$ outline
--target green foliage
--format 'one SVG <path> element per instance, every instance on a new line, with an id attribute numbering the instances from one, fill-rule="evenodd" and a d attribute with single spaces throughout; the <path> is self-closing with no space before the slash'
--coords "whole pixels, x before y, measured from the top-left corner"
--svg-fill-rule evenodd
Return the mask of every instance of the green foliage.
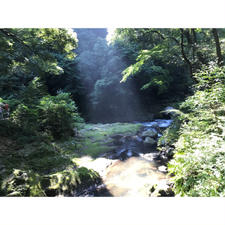
<path id="1" fill-rule="evenodd" d="M 170 162 L 169 171 L 174 175 L 173 180 L 175 183 L 175 191 L 182 196 L 225 196 L 225 188 L 224 177 L 225 173 L 224 166 L 225 159 L 224 154 L 225 144 L 224 146 L 225 129 L 224 131 L 225 123 L 224 111 L 225 105 L 225 92 L 223 82 L 217 82 L 218 77 L 223 79 L 224 75 L 224 70 L 222 73 L 222 68 L 210 68 L 209 71 L 203 71 L 196 75 L 200 78 L 200 83 L 196 87 L 200 89 L 204 88 L 205 89 L 196 91 L 194 95 L 188 98 L 180 107 L 185 113 L 181 117 L 183 122 L 179 131 L 179 137 L 175 145 L 176 147 L 176 151 L 174 159 Z M 206 74 L 206 76 L 201 79 L 201 74 Z M 215 71 L 217 71 L 217 75 L 215 78 Z M 214 81 L 210 78 L 214 76 Z M 206 87 L 210 87 L 207 90 Z"/>
<path id="2" fill-rule="evenodd" d="M 8 120 L 0 120 L 0 135 L 1 137 L 5 137 L 14 136 L 20 132 L 20 130 L 12 121 Z"/>
<path id="3" fill-rule="evenodd" d="M 130 45 L 135 45 L 138 56 L 136 56 L 136 63 L 134 60 L 123 72 L 123 77 L 121 82 L 125 82 L 129 77 L 134 76 L 136 80 L 141 80 L 141 89 L 143 90 L 151 89 L 158 92 L 158 95 L 175 93 L 180 95 L 186 92 L 191 84 L 190 79 L 187 75 L 189 72 L 192 77 L 193 70 L 195 72 L 203 66 L 208 65 L 212 62 L 217 62 L 217 57 L 215 53 L 215 47 L 213 35 L 210 29 L 117 29 L 113 40 L 114 44 L 117 40 L 121 43 L 123 41 L 125 46 Z M 205 80 L 205 85 L 207 85 L 209 77 L 205 74 L 198 73 L 200 78 L 196 80 L 198 81 L 202 80 L 199 85 L 204 85 L 203 80 Z M 154 67 L 158 67 L 161 71 L 154 71 Z M 218 31 L 223 39 L 224 35 L 222 32 Z M 148 74 L 148 80 L 145 80 L 146 74 Z M 210 79 L 215 79 L 211 77 Z"/>
<path id="4" fill-rule="evenodd" d="M 40 79 L 36 77 L 31 81 L 29 83 L 27 87 L 23 87 L 25 88 L 19 92 L 16 99 L 14 98 L 11 99 L 9 96 L 8 101 L 7 101 L 10 106 L 10 110 L 12 111 L 10 118 L 10 119 L 14 124 L 16 126 L 22 131 L 25 132 L 24 135 L 28 135 L 35 134 L 35 132 L 37 132 L 39 128 L 39 124 L 37 122 L 39 117 L 40 117 L 38 109 L 39 102 L 40 98 L 47 94 L 45 87 L 41 81 L 40 83 Z"/>
<path id="5" fill-rule="evenodd" d="M 11 95 L 22 89 L 29 81 L 35 77 L 41 77 L 43 80 L 47 74 L 57 75 L 63 73 L 63 66 L 60 67 L 57 56 L 60 55 L 69 60 L 72 60 L 75 56 L 72 50 L 76 48 L 77 40 L 73 32 L 70 32 L 66 29 L 0 29 L 0 57 L 2 62 L 0 72 L 0 94 L 7 96 Z"/>
<path id="6" fill-rule="evenodd" d="M 75 123 L 82 122 L 82 120 L 79 115 L 77 111 L 77 108 L 68 93 L 60 93 L 56 96 L 47 96 L 43 97 L 40 101 L 40 125 L 42 130 L 49 132 L 54 138 L 58 138 L 65 137 L 73 135 L 73 130 L 75 126 Z"/>
<path id="7" fill-rule="evenodd" d="M 152 75 L 149 82 L 142 87 L 141 90 L 144 90 L 149 88 L 156 89 L 158 94 L 159 95 L 168 91 L 170 84 L 172 80 L 172 79 L 169 75 L 169 71 L 159 66 L 151 66 L 149 69 L 152 71 L 150 72 Z"/>
<path id="8" fill-rule="evenodd" d="M 96 184 L 94 183 L 100 182 L 100 178 L 98 173 L 92 170 L 88 170 L 86 167 L 82 167 L 75 170 L 67 169 L 59 172 L 48 175 L 40 176 L 39 174 L 35 173 L 30 170 L 26 170 L 14 169 L 12 173 L 8 177 L 4 179 L 0 188 L 1 192 L 1 196 L 22 197 L 28 196 L 32 197 L 59 196 L 59 195 L 64 196 L 73 196 L 78 191 L 82 190 L 82 188 L 87 188 L 91 185 Z"/>
<path id="9" fill-rule="evenodd" d="M 77 169 L 77 173 L 78 172 L 81 183 L 81 184 L 83 187 L 87 187 L 94 183 L 96 183 L 100 182 L 101 178 L 100 180 L 99 174 L 95 171 L 91 169 L 88 169 L 84 167 L 81 167 Z"/>
<path id="10" fill-rule="evenodd" d="M 24 130 L 28 133 L 33 133 L 33 131 L 37 130 L 38 125 L 37 122 L 38 117 L 37 110 L 34 109 L 27 106 L 23 104 L 19 104 L 15 111 L 12 113 L 11 118 L 12 122 L 17 126 L 23 130 Z"/>
<path id="11" fill-rule="evenodd" d="M 159 57 L 162 53 L 162 51 L 161 46 L 157 46 L 150 50 L 141 50 L 136 60 L 137 61 L 135 64 L 131 65 L 123 71 L 123 77 L 121 81 L 121 82 L 125 82 L 128 78 L 129 76 L 134 75 L 139 72 L 140 72 L 143 67 L 147 61 L 155 56 L 159 58 Z M 152 68 L 153 71 L 160 73 L 163 69 L 159 66 L 157 66 L 153 65 Z"/>
<path id="12" fill-rule="evenodd" d="M 43 102 L 44 96 L 48 96 L 48 77 L 54 75 L 59 75 L 64 73 L 64 69 L 70 63 L 74 60 L 75 56 L 74 50 L 77 46 L 77 41 L 75 33 L 68 29 L 0 29 L 0 43 L 2 44 L 0 48 L 0 57 L 3 63 L 0 72 L 0 94 L 4 97 L 4 101 L 10 105 L 10 120 L 9 124 L 11 123 L 21 131 L 21 135 L 36 135 L 41 131 L 48 131 L 50 135 L 60 137 L 68 134 L 72 135 L 72 129 L 74 126 L 74 119 L 78 118 L 76 107 L 72 105 L 72 100 L 68 102 L 69 97 L 64 96 L 65 102 L 61 96 L 55 97 L 57 102 L 53 102 L 54 97 L 49 97 L 49 104 L 52 108 L 47 109 Z M 60 131 L 61 124 L 63 127 Z M 63 112 L 66 116 L 63 117 Z M 64 121 L 59 120 L 64 119 Z"/>
<path id="13" fill-rule="evenodd" d="M 146 61 L 152 56 L 144 51 L 142 51 L 142 53 L 138 56 L 137 61 L 138 62 L 130 66 L 125 70 L 123 72 L 123 77 L 121 81 L 119 82 L 124 82 L 132 75 L 138 74 L 142 72 L 144 76 L 142 76 L 147 78 L 147 83 L 146 83 L 141 87 L 141 91 L 142 90 L 150 89 L 157 90 L 158 95 L 162 94 L 167 92 L 171 83 L 174 79 L 171 77 L 168 69 L 164 69 L 163 67 L 154 65 L 155 64 L 151 62 L 153 61 Z M 142 77 L 143 81 L 145 80 Z"/>
<path id="14" fill-rule="evenodd" d="M 163 145 L 173 146 L 177 141 L 179 137 L 179 133 L 182 121 L 181 116 L 180 117 L 176 117 L 173 121 L 171 125 L 164 131 L 162 137 L 159 138 L 158 143 L 158 147 L 165 146 Z"/>
<path id="15" fill-rule="evenodd" d="M 134 59 L 129 62 L 129 66 L 122 72 L 123 78 L 122 76 L 121 82 L 126 82 L 132 76 L 141 92 L 139 94 L 143 100 L 147 94 L 148 95 L 155 96 L 155 98 L 165 98 L 171 95 L 183 95 L 187 90 L 189 83 L 187 73 L 181 57 L 178 42 L 179 44 L 179 31 L 175 29 L 117 29 L 114 39 L 114 44 L 118 41 L 126 46 L 135 46 L 135 54 L 133 53 Z"/>
<path id="16" fill-rule="evenodd" d="M 225 67 L 219 67 L 214 65 L 216 64 L 212 63 L 210 66 L 206 66 L 202 68 L 199 72 L 195 74 L 195 77 L 198 82 L 197 81 L 196 88 L 199 90 L 209 89 L 212 88 L 213 84 L 216 83 L 220 83 L 224 84 L 225 82 Z"/>
<path id="17" fill-rule="evenodd" d="M 40 175 L 36 174 L 31 171 L 25 171 L 17 169 L 14 169 L 12 173 L 9 177 L 4 180 L 1 186 L 2 193 L 6 196 L 22 197 L 23 196 L 45 196 L 45 194 L 40 185 Z"/>
<path id="18" fill-rule="evenodd" d="M 38 104 L 39 100 L 39 99 L 48 94 L 46 86 L 45 86 L 43 81 L 38 77 L 36 77 L 30 81 L 26 87 L 24 87 L 24 89 L 19 92 L 17 98 L 23 103 L 27 105 L 35 107 Z"/>
<path id="19" fill-rule="evenodd" d="M 20 150 L 17 156 L 22 157 L 29 162 L 27 162 L 27 167 L 40 174 L 43 174 L 52 172 L 64 169 L 71 164 L 71 160 L 65 155 L 63 153 L 59 147 L 57 146 L 48 142 L 46 143 L 42 141 L 38 145 L 37 141 L 30 144 L 25 145 L 23 149 Z"/>
<path id="20" fill-rule="evenodd" d="M 74 196 L 74 193 L 83 189 L 100 181 L 100 177 L 95 171 L 84 168 L 78 168 L 73 160 L 76 155 L 75 152 L 79 152 L 76 145 L 70 145 L 71 149 L 68 149 L 68 142 L 66 143 L 62 142 L 52 143 L 47 139 L 42 138 L 42 139 L 21 145 L 16 142 L 14 146 L 10 141 L 10 149 L 4 152 L 2 150 L 2 143 L 7 146 L 9 141 L 6 139 L 2 140 L 0 144 L 1 149 L 0 160 L 1 164 L 0 177 L 0 196 L 56 196 L 60 195 L 67 196 Z M 70 143 L 75 142 L 75 140 L 71 138 Z"/>
<path id="21" fill-rule="evenodd" d="M 55 96 L 46 95 L 40 99 L 37 95 L 33 96 L 32 95 L 27 98 L 23 98 L 22 101 L 28 104 L 19 103 L 15 110 L 11 114 L 9 122 L 5 122 L 5 124 L 8 133 L 11 130 L 16 127 L 18 138 L 22 135 L 29 136 L 35 135 L 39 135 L 44 132 L 51 136 L 55 138 L 61 138 L 71 136 L 73 136 L 74 132 L 73 130 L 76 126 L 78 128 L 83 121 L 83 120 L 79 115 L 75 104 L 70 97 L 70 94 L 62 92 Z M 11 125 L 12 129 L 9 129 Z M 27 94 L 23 95 L 23 97 Z M 18 133 L 20 130 L 20 134 Z"/>

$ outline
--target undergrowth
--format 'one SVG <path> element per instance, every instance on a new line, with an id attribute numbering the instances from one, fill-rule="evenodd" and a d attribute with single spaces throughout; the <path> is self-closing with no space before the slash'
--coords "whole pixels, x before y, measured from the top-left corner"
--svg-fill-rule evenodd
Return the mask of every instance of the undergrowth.
<path id="1" fill-rule="evenodd" d="M 187 100 L 180 105 L 180 109 L 184 113 L 178 118 L 182 121 L 181 126 L 174 141 L 175 149 L 174 159 L 169 162 L 169 172 L 173 175 L 174 189 L 176 194 L 182 196 L 199 196 L 203 197 L 210 196 L 225 196 L 225 142 L 225 86 L 225 67 L 209 67 L 194 75 L 198 81 L 194 95 L 187 98 Z"/>

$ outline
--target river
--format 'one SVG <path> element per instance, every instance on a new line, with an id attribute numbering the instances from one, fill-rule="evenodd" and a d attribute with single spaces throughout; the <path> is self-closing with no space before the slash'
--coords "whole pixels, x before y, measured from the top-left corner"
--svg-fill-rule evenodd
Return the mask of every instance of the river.
<path id="1" fill-rule="evenodd" d="M 102 197 L 107 196 L 111 196 L 120 197 L 124 196 L 139 197 L 148 197 L 150 194 L 150 189 L 156 184 L 160 187 L 168 186 L 169 181 L 169 177 L 166 166 L 167 158 L 162 155 L 156 148 L 156 145 L 147 145 L 143 141 L 143 133 L 150 130 L 156 131 L 157 137 L 155 137 L 156 142 L 161 135 L 162 130 L 168 127 L 172 122 L 172 120 L 166 120 L 158 119 L 151 122 L 147 122 L 141 123 L 143 126 L 142 132 L 134 136 L 123 137 L 118 135 L 113 138 L 122 140 L 118 148 L 113 151 L 102 154 L 96 160 L 91 160 L 87 157 L 83 158 L 82 166 L 96 170 L 102 176 L 102 184 L 94 185 L 83 191 L 77 196 L 90 196 L 88 197 L 98 196 Z"/>

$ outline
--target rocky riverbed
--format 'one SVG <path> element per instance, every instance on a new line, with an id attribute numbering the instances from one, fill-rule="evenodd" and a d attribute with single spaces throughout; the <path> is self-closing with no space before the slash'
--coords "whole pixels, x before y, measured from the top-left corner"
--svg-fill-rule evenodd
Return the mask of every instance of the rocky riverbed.
<path id="1" fill-rule="evenodd" d="M 1 139 L 0 146 L 0 195 L 3 196 L 174 196 L 171 189 L 170 178 L 167 173 L 167 163 L 173 156 L 173 146 L 168 146 L 168 140 L 164 134 L 168 132 L 163 130 L 169 127 L 172 128 L 174 124 L 171 119 L 157 119 L 150 122 L 117 123 L 101 124 L 82 124 L 81 129 L 75 131 L 75 136 L 67 139 L 68 140 L 51 142 L 49 139 L 37 140 L 24 145 L 9 139 Z"/>
<path id="2" fill-rule="evenodd" d="M 84 156 L 79 159 L 79 165 L 92 169 L 98 172 L 102 179 L 102 183 L 97 185 L 93 185 L 87 189 L 78 194 L 78 196 L 114 196 L 118 197 L 123 196 L 141 196 L 145 197 L 150 196 L 173 196 L 166 165 L 171 156 L 171 151 L 165 152 L 157 151 L 156 147 L 158 138 L 162 136 L 162 131 L 172 123 L 172 120 L 165 120 L 159 119 L 151 122 L 145 122 L 143 123 L 135 122 L 135 124 L 141 125 L 135 133 L 131 134 L 123 133 L 114 134 L 109 137 L 113 140 L 108 145 L 113 149 L 99 155 L 98 157 L 94 159 L 89 156 Z"/>

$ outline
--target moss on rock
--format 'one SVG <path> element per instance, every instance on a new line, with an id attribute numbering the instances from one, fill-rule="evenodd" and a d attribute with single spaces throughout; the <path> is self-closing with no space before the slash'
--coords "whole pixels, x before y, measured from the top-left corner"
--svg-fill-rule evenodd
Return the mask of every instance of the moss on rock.
<path id="1" fill-rule="evenodd" d="M 101 179 L 98 173 L 92 169 L 88 169 L 85 167 L 81 167 L 77 169 L 77 171 L 79 174 L 79 176 L 81 183 L 80 183 L 83 188 L 84 186 L 84 188 L 89 186 L 95 183 L 99 183 L 101 180 Z"/>
<path id="2" fill-rule="evenodd" d="M 74 196 L 77 191 L 81 190 L 101 181 L 99 174 L 93 170 L 89 170 L 89 169 L 82 167 L 75 170 L 66 170 L 55 173 L 54 174 L 41 176 L 31 171 L 26 171 L 15 169 L 10 176 L 3 180 L 1 187 L 2 196 L 20 197 L 25 196 L 60 196 L 58 195 L 67 196 Z"/>
<path id="3" fill-rule="evenodd" d="M 10 176 L 3 180 L 1 187 L 2 193 L 6 196 L 45 196 L 45 195 L 40 185 L 40 176 L 37 174 L 31 171 L 25 171 L 17 169 L 14 169 L 14 170 Z"/>
<path id="4" fill-rule="evenodd" d="M 45 176 L 42 178 L 41 185 L 45 192 L 47 196 L 56 196 L 60 195 L 67 196 L 73 196 L 77 193 L 76 192 L 84 188 L 86 188 L 93 184 L 98 183 L 101 181 L 99 174 L 93 170 L 90 170 L 84 167 L 82 167 L 75 170 L 65 170 L 51 175 Z"/>
<path id="5" fill-rule="evenodd" d="M 114 141 L 112 137 L 116 135 L 120 135 L 129 136 L 135 135 L 141 128 L 143 125 L 139 124 L 127 123 L 114 123 L 110 124 L 86 124 L 82 130 L 80 131 L 81 135 L 84 139 L 80 141 L 80 147 L 82 156 L 83 155 L 89 155 L 94 158 L 101 154 L 111 150 L 114 148 L 113 143 Z"/>

